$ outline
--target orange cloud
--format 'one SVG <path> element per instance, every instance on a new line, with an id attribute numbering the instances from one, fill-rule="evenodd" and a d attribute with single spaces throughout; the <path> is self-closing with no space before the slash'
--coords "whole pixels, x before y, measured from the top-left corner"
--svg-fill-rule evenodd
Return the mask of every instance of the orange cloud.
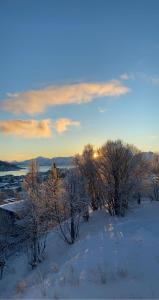
<path id="1" fill-rule="evenodd" d="M 4 133 L 5 134 L 20 136 L 26 138 L 47 138 L 51 137 L 51 121 L 48 119 L 39 121 L 33 120 L 14 120 L 0 121 L 0 132 Z"/>
<path id="2" fill-rule="evenodd" d="M 76 127 L 80 126 L 80 122 L 76 121 L 73 121 L 69 119 L 65 118 L 62 118 L 56 121 L 54 126 L 56 130 L 58 133 L 62 133 L 68 130 L 68 127 L 72 126 L 76 126 Z"/>
<path id="3" fill-rule="evenodd" d="M 7 94 L 8 98 L 2 102 L 1 107 L 3 110 L 17 114 L 26 113 L 24 114 L 32 115 L 36 114 L 41 113 L 49 106 L 53 106 L 71 104 L 78 104 L 90 102 L 94 99 L 100 97 L 109 96 L 113 97 L 114 96 L 119 96 L 125 94 L 129 92 L 128 88 L 122 84 L 120 80 L 114 80 L 104 83 L 85 83 L 73 84 L 61 86 L 50 86 L 46 88 L 38 90 L 33 90 L 20 93 L 14 93 L 16 94 L 11 93 Z"/>
<path id="4" fill-rule="evenodd" d="M 80 125 L 80 122 L 69 119 L 64 118 L 62 119 L 58 119 L 57 121 L 53 122 L 53 121 L 49 119 L 45 119 L 40 121 L 34 120 L 10 120 L 0 121 L 0 132 L 7 135 L 12 135 L 19 136 L 25 138 L 50 138 L 52 135 L 52 127 L 57 133 L 61 133 L 64 132 L 68 130 L 70 126 L 74 126 L 76 127 Z"/>

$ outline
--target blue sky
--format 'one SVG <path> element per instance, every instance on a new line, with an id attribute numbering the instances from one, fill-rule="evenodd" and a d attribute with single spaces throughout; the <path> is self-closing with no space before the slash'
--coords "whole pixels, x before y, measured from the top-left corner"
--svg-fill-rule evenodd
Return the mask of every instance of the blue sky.
<path id="1" fill-rule="evenodd" d="M 158 16 L 159 6 L 159 0 L 66 0 L 0 0 L 0 7 L 0 135 L 0 159 L 8 160 L 23 159 L 43 155 L 48 157 L 74 154 L 81 151 L 84 145 L 88 143 L 98 146 L 107 140 L 120 138 L 129 143 L 133 143 L 141 149 L 159 151 L 159 124 L 158 120 L 159 104 L 159 20 Z"/>

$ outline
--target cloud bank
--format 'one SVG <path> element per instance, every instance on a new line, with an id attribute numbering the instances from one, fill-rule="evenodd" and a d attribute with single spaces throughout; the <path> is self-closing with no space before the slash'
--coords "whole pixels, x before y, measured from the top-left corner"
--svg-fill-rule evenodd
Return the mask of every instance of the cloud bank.
<path id="1" fill-rule="evenodd" d="M 38 114 L 44 112 L 47 107 L 52 106 L 64 105 L 73 104 L 80 104 L 90 102 L 96 98 L 100 97 L 111 96 L 109 97 L 119 96 L 123 95 L 129 92 L 129 88 L 123 85 L 120 80 L 115 80 L 104 83 L 85 83 L 73 84 L 61 86 L 50 86 L 46 88 L 37 90 L 32 90 L 20 93 L 11 93 L 7 94 L 8 98 L 1 103 L 0 108 L 8 112 L 16 114 L 23 114 L 33 115 Z"/>
<path id="2" fill-rule="evenodd" d="M 52 135 L 52 127 L 58 133 L 62 133 L 68 130 L 70 126 L 78 126 L 81 124 L 77 121 L 75 121 L 65 118 L 67 119 L 58 119 L 57 121 L 53 122 L 53 121 L 49 119 L 45 119 L 40 121 L 34 120 L 10 120 L 0 121 L 0 132 L 6 135 L 11 135 L 18 136 L 24 138 L 50 138 Z"/>

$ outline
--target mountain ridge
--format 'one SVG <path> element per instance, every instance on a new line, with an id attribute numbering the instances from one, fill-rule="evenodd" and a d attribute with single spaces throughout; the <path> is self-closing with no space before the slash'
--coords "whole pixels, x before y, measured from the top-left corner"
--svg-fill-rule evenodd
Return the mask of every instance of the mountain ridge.
<path id="1" fill-rule="evenodd" d="M 58 166 L 68 166 L 73 164 L 73 158 L 72 156 L 66 157 L 58 157 L 48 158 L 40 156 L 36 158 L 35 159 L 39 165 L 40 166 L 51 166 L 52 163 L 54 163 Z M 17 165 L 18 166 L 28 166 L 31 162 L 34 159 L 27 159 L 29 160 L 20 161 L 22 162 L 15 161 L 11 162 Z"/>
<path id="2" fill-rule="evenodd" d="M 0 160 L 0 171 L 16 171 L 21 169 L 19 166 L 13 163 L 11 163 L 4 161 Z"/>

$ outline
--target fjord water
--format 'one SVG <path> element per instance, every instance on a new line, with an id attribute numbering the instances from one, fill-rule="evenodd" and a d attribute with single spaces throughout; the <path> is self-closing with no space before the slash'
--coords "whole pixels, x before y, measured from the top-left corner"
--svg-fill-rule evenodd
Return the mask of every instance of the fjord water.
<path id="1" fill-rule="evenodd" d="M 19 170 L 13 171 L 0 171 L 0 176 L 10 175 L 19 176 L 25 175 L 27 174 L 29 169 L 28 167 L 24 167 L 24 168 Z M 39 169 L 40 172 L 45 172 L 49 170 L 50 168 L 50 166 L 40 166 Z M 59 168 L 69 168 L 72 166 L 59 166 Z"/>

